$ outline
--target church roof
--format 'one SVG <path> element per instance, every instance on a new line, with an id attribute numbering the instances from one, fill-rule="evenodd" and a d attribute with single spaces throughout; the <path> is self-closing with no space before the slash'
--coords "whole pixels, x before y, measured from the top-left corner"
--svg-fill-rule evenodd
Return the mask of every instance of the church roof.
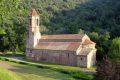
<path id="1" fill-rule="evenodd" d="M 39 43 L 36 45 L 35 49 L 39 49 L 54 50 L 60 50 L 73 51 L 77 51 L 77 49 L 78 49 L 81 44 L 82 46 L 82 38 L 86 35 L 84 34 L 64 34 L 60 35 L 48 35 L 42 36 L 40 40 L 39 39 Z M 86 40 L 85 41 L 83 44 L 89 44 L 93 43 L 93 42 L 89 40 L 90 41 Z"/>
<path id="2" fill-rule="evenodd" d="M 35 16 L 39 16 L 36 10 L 34 9 L 33 8 L 30 15 Z"/>
<path id="3" fill-rule="evenodd" d="M 85 34 L 62 34 L 60 35 L 48 35 L 42 36 L 42 39 L 82 39 L 83 38 Z"/>
<path id="4" fill-rule="evenodd" d="M 79 42 L 39 42 L 39 44 L 34 48 L 38 49 L 42 49 L 53 50 L 62 50 L 75 51 L 77 50 L 81 43 Z"/>

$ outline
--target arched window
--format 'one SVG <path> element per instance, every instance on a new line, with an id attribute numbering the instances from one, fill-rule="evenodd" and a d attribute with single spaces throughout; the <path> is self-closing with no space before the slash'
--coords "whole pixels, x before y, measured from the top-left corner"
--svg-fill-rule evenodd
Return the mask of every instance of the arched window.
<path id="1" fill-rule="evenodd" d="M 37 26 L 39 26 L 39 19 L 37 17 Z"/>

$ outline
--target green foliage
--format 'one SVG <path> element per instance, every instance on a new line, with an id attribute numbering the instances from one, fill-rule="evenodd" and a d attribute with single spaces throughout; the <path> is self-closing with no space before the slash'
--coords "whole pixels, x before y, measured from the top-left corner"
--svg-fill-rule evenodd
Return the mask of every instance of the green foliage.
<path id="1" fill-rule="evenodd" d="M 84 30 L 80 29 L 78 33 L 81 34 L 85 34 Z"/>
<path id="2" fill-rule="evenodd" d="M 0 35 L 1 35 L 5 34 L 5 30 L 0 28 Z"/>
<path id="3" fill-rule="evenodd" d="M 92 39 L 95 43 L 96 41 L 97 55 L 97 60 L 100 61 L 104 58 L 102 57 L 105 57 L 107 54 L 109 50 L 109 48 L 111 41 L 109 40 L 110 38 L 110 34 L 107 32 L 102 33 L 104 34 L 98 34 L 97 32 L 93 32 L 88 35 L 91 37 L 91 41 Z"/>
<path id="4" fill-rule="evenodd" d="M 113 38 L 111 45 L 109 53 L 110 58 L 115 62 L 120 62 L 120 38 L 115 38 L 114 40 Z"/>
<path id="5" fill-rule="evenodd" d="M 99 34 L 97 32 L 93 32 L 89 34 L 90 38 L 94 41 L 98 41 L 99 39 Z"/>

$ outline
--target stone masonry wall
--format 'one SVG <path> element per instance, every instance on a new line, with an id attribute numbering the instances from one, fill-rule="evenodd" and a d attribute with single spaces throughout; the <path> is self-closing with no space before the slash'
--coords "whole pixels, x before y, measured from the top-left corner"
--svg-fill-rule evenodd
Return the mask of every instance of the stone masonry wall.
<path id="1" fill-rule="evenodd" d="M 28 54 L 27 52 L 27 59 L 33 60 L 34 61 L 38 61 L 50 63 L 57 64 L 65 65 L 76 66 L 77 65 L 76 62 L 76 56 L 75 52 L 67 51 L 56 51 L 52 50 L 54 51 L 48 50 L 37 50 L 33 49 L 35 50 L 30 50 Z"/>
<path id="2" fill-rule="evenodd" d="M 94 65 L 95 65 L 96 61 L 96 50 L 94 48 L 87 56 L 87 66 L 88 68 Z"/>
<path id="3" fill-rule="evenodd" d="M 86 56 L 82 56 L 78 55 L 77 58 L 77 66 L 85 68 L 87 67 L 87 57 Z"/>

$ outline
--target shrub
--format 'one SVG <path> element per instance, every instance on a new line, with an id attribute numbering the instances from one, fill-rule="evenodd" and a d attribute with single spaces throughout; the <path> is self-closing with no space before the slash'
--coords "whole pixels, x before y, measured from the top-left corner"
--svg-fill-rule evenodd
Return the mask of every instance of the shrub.
<path id="1" fill-rule="evenodd" d="M 10 62 L 17 63 L 17 61 L 11 60 L 8 61 Z"/>
<path id="2" fill-rule="evenodd" d="M 17 62 L 20 64 L 28 65 L 28 63 L 24 62 Z"/>
<path id="3" fill-rule="evenodd" d="M 59 72 L 66 74 L 70 74 L 70 72 L 62 69 L 58 71 L 61 71 Z"/>
<path id="4" fill-rule="evenodd" d="M 46 68 L 40 65 L 36 65 L 37 68 Z"/>
<path id="5" fill-rule="evenodd" d="M 10 60 L 6 58 L 3 60 L 8 61 Z"/>

